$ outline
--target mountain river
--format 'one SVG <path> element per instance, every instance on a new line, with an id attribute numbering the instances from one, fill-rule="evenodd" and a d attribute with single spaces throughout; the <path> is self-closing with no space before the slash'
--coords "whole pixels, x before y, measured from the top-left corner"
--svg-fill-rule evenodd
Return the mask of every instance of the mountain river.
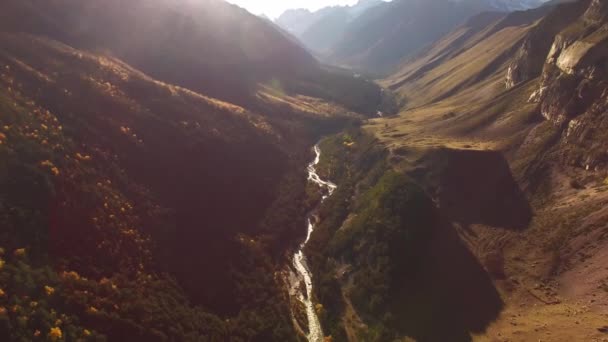
<path id="1" fill-rule="evenodd" d="M 324 336 L 320 322 L 312 298 L 313 290 L 312 275 L 309 270 L 303 250 L 309 241 L 312 233 L 315 228 L 313 213 L 311 212 L 307 218 L 307 224 L 308 230 L 306 239 L 300 246 L 293 258 L 293 265 L 297 273 L 298 278 L 297 285 L 303 281 L 305 286 L 293 286 L 292 291 L 300 302 L 301 301 L 305 307 L 308 324 L 308 342 L 323 342 Z M 310 163 L 307 168 L 309 182 L 317 184 L 324 193 L 321 203 L 334 193 L 337 187 L 334 183 L 327 181 L 321 179 L 317 172 L 316 167 L 320 161 L 321 151 L 318 145 L 315 145 L 314 150 L 316 156 L 313 162 Z"/>

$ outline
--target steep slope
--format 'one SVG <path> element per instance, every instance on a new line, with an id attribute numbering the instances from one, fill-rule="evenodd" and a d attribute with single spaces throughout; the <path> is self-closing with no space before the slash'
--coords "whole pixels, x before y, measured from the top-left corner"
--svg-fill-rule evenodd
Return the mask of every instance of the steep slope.
<path id="1" fill-rule="evenodd" d="M 0 30 L 42 34 L 75 47 L 107 52 L 158 79 L 208 94 L 215 97 L 246 104 L 257 83 L 275 78 L 294 78 L 319 70 L 316 61 L 301 47 L 286 37 L 265 21 L 221 0 L 183 1 L 170 2 L 159 0 L 148 1 L 138 0 L 125 3 L 118 1 L 106 1 L 84 2 L 71 0 L 43 1 L 36 0 L 16 1 L 3 1 L 2 8 Z"/>
<path id="2" fill-rule="evenodd" d="M 307 9 L 290 9 L 281 14 L 274 22 L 282 28 L 294 35 L 299 36 L 312 26 L 315 21 L 319 19 L 314 13 Z M 325 13 L 322 9 L 316 12 L 320 14 Z"/>
<path id="3" fill-rule="evenodd" d="M 381 4 L 382 0 L 361 0 L 353 6 L 339 6 L 327 7 L 314 12 L 302 9 L 289 10 L 282 14 L 275 22 L 280 26 L 300 39 L 306 47 L 318 54 L 322 55 L 340 39 L 344 33 L 349 23 L 354 20 L 368 10 Z"/>
<path id="4" fill-rule="evenodd" d="M 273 272 L 282 266 L 284 252 L 305 233 L 305 208 L 300 201 L 306 189 L 301 167 L 308 156 L 308 147 L 320 135 L 361 117 L 344 107 L 303 93 L 334 99 L 351 97 L 351 105 L 365 107 L 372 113 L 381 99 L 380 89 L 373 83 L 320 69 L 313 58 L 279 32 L 231 6 L 218 2 L 192 2 L 190 10 L 215 17 L 220 33 L 208 33 L 198 27 L 180 5 L 163 2 L 131 2 L 125 7 L 112 2 L 3 2 L 0 41 L 0 127 L 1 171 L 0 213 L 4 230 L 0 239 L 0 291 L 1 339 L 10 340 L 47 336 L 51 339 L 106 338 L 113 340 L 153 341 L 172 340 L 296 340 L 283 290 Z M 201 94 L 200 89 L 224 88 L 206 73 L 222 72 L 235 88 L 221 96 L 241 101 L 240 90 L 246 90 L 246 108 Z M 187 32 L 202 36 L 200 42 L 182 37 Z M 239 74 L 239 69 L 251 69 L 255 77 Z M 234 42 L 243 33 L 253 41 Z M 116 56 L 149 70 L 147 74 Z M 25 21 L 14 20 L 16 14 L 28 15 Z M 181 52 L 163 48 L 173 46 L 185 49 Z M 302 70 L 313 70 L 304 76 L 295 75 Z M 193 86 L 188 89 L 167 81 Z M 173 15 L 177 25 L 168 25 Z"/>
<path id="5" fill-rule="evenodd" d="M 486 3 L 492 8 L 499 11 L 505 12 L 509 12 L 525 10 L 539 7 L 543 5 L 546 0 L 480 0 Z M 478 0 L 454 0 L 455 2 L 472 1 L 480 1 Z"/>
<path id="6" fill-rule="evenodd" d="M 581 2 L 574 2 L 572 4 L 561 6 L 547 16 L 528 34 L 526 38 L 509 67 L 506 83 L 507 88 L 511 88 L 521 83 L 540 76 L 543 68 L 546 56 L 549 52 L 554 36 L 578 19 L 587 7 Z"/>
<path id="7" fill-rule="evenodd" d="M 506 66 L 528 32 L 535 23 L 551 10 L 547 7 L 529 11 L 510 14 L 488 12 L 476 16 L 415 56 L 404 61 L 403 65 L 398 72 L 383 81 L 384 85 L 402 96 L 400 100 L 410 108 L 438 101 L 472 88 L 491 87 L 503 78 L 506 71 Z M 477 96 L 484 94 L 478 92 Z M 491 93 L 486 92 L 490 97 Z"/>
<path id="8" fill-rule="evenodd" d="M 223 0 L 180 1 L 148 0 L 131 1 L 126 5 L 116 0 L 85 2 L 70 0 L 42 1 L 38 0 L 16 1 L 11 0 L 1 3 L 0 20 L 0 31 L 39 34 L 80 49 L 91 50 L 118 58 L 159 80 L 177 85 L 249 108 L 257 105 L 257 93 L 261 85 L 271 84 L 293 94 L 308 95 L 343 104 L 351 110 L 374 115 L 383 96 L 380 89 L 371 82 L 322 67 L 298 42 L 271 23 Z M 376 98 L 362 105 L 356 101 L 357 97 Z M 345 94 L 343 89 L 336 85 L 348 84 L 349 91 Z"/>
<path id="9" fill-rule="evenodd" d="M 69 339 L 101 334 L 112 340 L 156 340 L 202 338 L 224 339 L 228 326 L 216 317 L 188 303 L 193 302 L 204 304 L 215 312 L 235 314 L 240 306 L 236 288 L 238 283 L 225 269 L 239 269 L 233 262 L 239 253 L 251 253 L 249 260 L 264 260 L 264 255 L 233 242 L 236 232 L 254 234 L 243 227 L 260 220 L 260 214 L 275 198 L 276 184 L 266 176 L 280 177 L 286 169 L 287 160 L 278 145 L 279 136 L 266 120 L 239 107 L 206 97 L 185 89 L 156 81 L 119 61 L 73 49 L 58 42 L 32 36 L 4 34 L 0 36 L 2 146 L 2 246 L 6 264 L 2 261 L 2 337 L 8 340 L 51 334 L 49 328 Z M 266 279 L 269 293 L 279 303 L 280 293 L 272 279 Z M 266 312 L 275 312 L 278 322 L 288 313 L 278 304 Z M 252 209 L 230 216 L 233 205 Z M 292 336 L 287 318 L 283 323 L 285 338 Z M 266 316 L 252 307 L 247 314 L 260 317 Z M 269 262 L 255 261 L 259 267 L 272 267 Z M 268 334 L 262 327 L 252 334 Z M 241 169 L 250 169 L 246 175 L 234 172 Z M 258 151 L 264 151 L 263 155 L 247 159 Z M 247 199 L 250 194 L 256 197 L 255 204 Z M 234 336 L 252 333 L 233 331 Z M 167 273 L 174 275 L 178 283 L 168 277 Z M 238 185 L 227 189 L 227 182 Z"/>
<path id="10" fill-rule="evenodd" d="M 336 41 L 342 37 L 346 28 L 353 18 L 351 16 L 348 9 L 339 7 L 328 10 L 329 13 L 325 13 L 318 19 L 313 22 L 307 30 L 302 33 L 299 37 L 303 44 L 316 53 L 321 55 L 334 45 Z"/>
<path id="11" fill-rule="evenodd" d="M 319 299 L 325 311 L 324 324 L 338 341 L 414 339 L 425 341 L 536 341 L 600 340 L 606 337 L 605 318 L 608 299 L 606 292 L 607 209 L 606 82 L 606 38 L 607 8 L 604 1 L 586 0 L 511 14 L 488 13 L 475 17 L 404 63 L 398 73 L 382 81 L 401 96 L 402 111 L 396 116 L 370 120 L 361 131 L 349 131 L 325 141 L 322 145 L 326 158 L 321 161 L 326 176 L 337 181 L 339 191 L 327 202 L 311 244 Z M 435 220 L 423 219 L 426 212 Z"/>
<path id="12" fill-rule="evenodd" d="M 378 72 L 384 72 L 389 71 L 404 58 L 437 39 L 470 16 L 477 13 L 481 10 L 480 5 L 442 0 L 423 1 L 415 0 L 398 0 L 378 6 L 367 11 L 349 25 L 340 41 L 335 44 L 328 54 L 327 60 L 341 65 L 345 65 L 360 69 Z"/>
<path id="13" fill-rule="evenodd" d="M 47 338 L 53 340 L 104 339 L 138 341 L 203 340 L 293 341 L 298 338 L 291 324 L 289 304 L 276 271 L 284 266 L 286 252 L 305 234 L 306 195 L 304 165 L 309 156 L 308 148 L 319 136 L 362 118 L 351 110 L 374 114 L 385 96 L 375 83 L 319 66 L 311 55 L 274 26 L 222 1 L 106 1 L 6 1 L 0 4 L 0 179 L 0 219 L 5 230 L 0 236 L 0 340 Z"/>
<path id="14" fill-rule="evenodd" d="M 533 8 L 543 5 L 543 1 L 521 1 L 455 0 L 437 0 L 429 1 L 407 0 L 396 0 L 371 9 L 352 23 L 346 30 L 342 39 L 330 49 L 327 59 L 331 62 L 364 70 L 368 70 L 383 74 L 394 72 L 394 68 L 403 60 L 427 45 L 435 41 L 472 16 L 484 11 L 491 11 L 508 12 Z"/>

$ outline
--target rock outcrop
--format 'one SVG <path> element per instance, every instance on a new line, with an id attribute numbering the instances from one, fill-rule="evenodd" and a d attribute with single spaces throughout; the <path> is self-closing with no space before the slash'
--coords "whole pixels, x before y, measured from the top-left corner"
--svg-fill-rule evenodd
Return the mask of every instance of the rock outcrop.
<path id="1" fill-rule="evenodd" d="M 588 110 L 601 96 L 606 88 L 605 77 L 608 73 L 608 24 L 604 21 L 608 7 L 604 1 L 593 0 L 584 15 L 556 36 L 546 60 L 540 86 L 541 92 L 540 100 L 541 106 L 541 112 L 544 117 L 558 125 L 568 124 L 570 120 Z"/>
<path id="2" fill-rule="evenodd" d="M 573 23 L 556 35 L 546 59 L 538 90 L 532 95 L 531 101 L 538 101 L 542 116 L 564 130 L 563 139 L 563 149 L 565 158 L 568 164 L 582 167 L 588 170 L 598 170 L 608 166 L 608 150 L 606 142 L 608 127 L 608 38 L 608 2 L 601 0 L 592 0 L 588 5 L 585 12 Z"/>
<path id="3" fill-rule="evenodd" d="M 517 85 L 525 82 L 540 76 L 548 54 L 551 48 L 551 44 L 555 36 L 579 18 L 589 6 L 590 0 L 579 1 L 579 2 L 563 4 L 557 7 L 541 20 L 537 24 L 526 37 L 509 66 L 506 78 L 506 85 L 507 89 L 513 88 Z"/>

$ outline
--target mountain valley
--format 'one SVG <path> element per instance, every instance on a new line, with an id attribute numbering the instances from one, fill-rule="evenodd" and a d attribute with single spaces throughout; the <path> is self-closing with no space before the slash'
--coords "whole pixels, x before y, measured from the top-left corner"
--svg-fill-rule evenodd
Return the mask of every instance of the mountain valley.
<path id="1" fill-rule="evenodd" d="M 137 1 L 5 0 L 0 6 L 0 340 L 15 341 L 601 341 L 608 338 L 608 225 L 608 3 L 602 0 L 556 1 L 401 0 L 360 2 L 352 6 L 331 6 L 320 11 L 290 10 L 273 24 L 221 0 Z"/>
<path id="2" fill-rule="evenodd" d="M 402 109 L 395 117 L 370 120 L 359 133 L 348 132 L 348 144 L 343 143 L 346 135 L 327 142 L 323 150 L 336 151 L 325 160 L 328 174 L 335 174 L 338 187 L 352 192 L 344 195 L 348 204 L 336 204 L 327 211 L 327 226 L 322 222 L 312 254 L 319 274 L 319 297 L 328 312 L 324 325 L 337 329 L 334 335 L 349 340 L 389 341 L 407 336 L 416 340 L 453 341 L 602 341 L 606 315 L 605 271 L 603 257 L 606 247 L 606 143 L 602 127 L 606 109 L 605 4 L 600 1 L 582 1 L 510 14 L 480 14 L 402 64 L 402 70 L 381 82 L 395 93 Z M 398 196 L 407 186 L 388 186 L 385 179 L 397 171 L 414 189 L 409 194 L 422 193 L 419 205 L 426 202 L 428 209 L 418 209 L 404 217 L 413 204 L 396 207 L 399 202 L 392 197 L 383 204 L 383 196 Z M 396 236 L 384 234 L 405 234 L 410 240 L 393 247 Z"/>
<path id="3" fill-rule="evenodd" d="M 290 10 L 276 20 L 277 24 L 297 37 L 309 49 L 326 62 L 351 68 L 360 72 L 386 76 L 394 72 L 402 60 L 440 38 L 470 17 L 483 12 L 498 12 L 503 13 L 540 7 L 545 2 L 540 0 L 520 1 L 500 0 L 496 1 L 482 0 L 401 0 L 388 2 L 361 1 L 353 7 L 339 7 L 325 8 L 313 13 L 300 10 Z M 369 8 L 356 14 L 347 14 L 359 8 Z"/>

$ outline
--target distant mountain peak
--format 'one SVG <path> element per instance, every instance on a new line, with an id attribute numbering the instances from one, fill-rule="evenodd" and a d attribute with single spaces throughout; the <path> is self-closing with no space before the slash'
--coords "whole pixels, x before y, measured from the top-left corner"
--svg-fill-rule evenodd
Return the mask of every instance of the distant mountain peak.
<path id="1" fill-rule="evenodd" d="M 320 54 L 335 43 L 342 35 L 348 25 L 368 10 L 374 7 L 382 4 L 385 0 L 359 0 L 356 4 L 348 6 L 328 6 L 315 11 L 311 11 L 307 9 L 291 9 L 286 11 L 274 21 L 275 23 L 285 30 L 292 34 L 302 41 L 308 48 Z"/>
<path id="2" fill-rule="evenodd" d="M 524 10 L 535 8 L 542 6 L 547 0 L 447 0 L 455 3 L 469 3 L 469 4 L 485 6 L 491 9 L 507 12 L 510 12 Z"/>
<path id="3" fill-rule="evenodd" d="M 538 7 L 542 6 L 545 1 L 541 0 L 491 0 L 490 2 L 492 6 L 498 9 L 504 9 L 510 11 L 524 10 Z"/>
<path id="4" fill-rule="evenodd" d="M 373 6 L 383 1 L 384 0 L 359 0 L 356 4 L 349 6 L 352 8 L 364 6 Z"/>

